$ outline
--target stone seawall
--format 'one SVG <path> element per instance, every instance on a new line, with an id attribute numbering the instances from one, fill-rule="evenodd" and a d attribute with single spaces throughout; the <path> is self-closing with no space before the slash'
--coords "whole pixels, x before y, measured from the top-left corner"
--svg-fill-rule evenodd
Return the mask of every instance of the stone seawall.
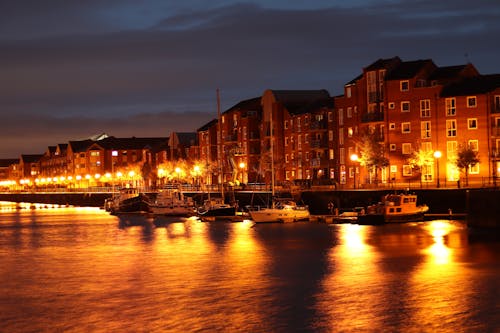
<path id="1" fill-rule="evenodd" d="M 447 214 L 449 209 L 456 213 L 466 213 L 469 226 L 500 227 L 500 190 L 496 189 L 423 189 L 410 191 L 418 195 L 418 204 L 426 204 L 430 207 L 429 214 Z M 335 207 L 341 211 L 351 209 L 355 207 L 364 207 L 370 204 L 378 202 L 383 195 L 395 192 L 387 190 L 352 190 L 320 191 L 308 190 L 301 193 L 300 198 L 305 204 L 309 205 L 311 213 L 317 215 L 329 214 L 328 203 L 333 202 Z M 102 207 L 106 198 L 110 197 L 112 193 L 0 193 L 0 201 L 24 202 L 54 204 L 96 207 Z M 270 200 L 270 193 L 262 193 L 258 194 L 247 192 L 235 192 L 235 198 L 239 203 L 241 207 L 252 204 L 263 205 Z M 185 193 L 191 196 L 199 203 L 207 196 L 194 193 Z M 225 199 L 231 201 L 228 195 Z"/>
<path id="2" fill-rule="evenodd" d="M 108 198 L 112 195 L 109 193 L 0 193 L 0 201 L 23 202 L 68 205 L 92 207 L 102 207 L 106 198 Z"/>

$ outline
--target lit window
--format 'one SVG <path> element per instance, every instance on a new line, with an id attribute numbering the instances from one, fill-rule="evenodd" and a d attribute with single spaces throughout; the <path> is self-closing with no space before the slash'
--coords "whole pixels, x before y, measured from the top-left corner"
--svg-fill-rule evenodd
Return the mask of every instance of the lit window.
<path id="1" fill-rule="evenodd" d="M 424 100 L 420 100 L 420 107 L 421 117 L 424 118 L 429 117 L 431 116 L 430 111 L 430 100 L 428 99 Z"/>
<path id="2" fill-rule="evenodd" d="M 403 91 L 408 91 L 409 89 L 409 81 L 407 80 L 403 80 L 405 81 L 400 81 L 400 90 Z"/>
<path id="3" fill-rule="evenodd" d="M 412 169 L 410 165 L 403 165 L 403 176 L 411 176 L 412 174 Z"/>
<path id="4" fill-rule="evenodd" d="M 426 139 L 431 138 L 431 122 L 429 121 L 422 121 L 421 124 L 421 137 L 422 139 Z"/>
<path id="5" fill-rule="evenodd" d="M 476 108 L 477 105 L 477 101 L 476 96 L 469 96 L 471 97 L 467 97 L 467 107 L 470 108 Z"/>
<path id="6" fill-rule="evenodd" d="M 446 131 L 447 137 L 456 137 L 457 133 L 457 131 L 456 120 L 452 119 L 454 120 L 447 120 L 446 123 Z"/>
<path id="7" fill-rule="evenodd" d="M 445 103 L 446 111 L 446 115 L 449 116 L 455 116 L 456 114 L 456 102 L 455 98 L 446 98 Z"/>
<path id="8" fill-rule="evenodd" d="M 403 143 L 402 146 L 402 154 L 407 155 L 411 154 L 412 152 L 412 148 L 411 143 Z"/>
<path id="9" fill-rule="evenodd" d="M 477 129 L 477 118 L 468 118 L 468 129 Z"/>
<path id="10" fill-rule="evenodd" d="M 406 101 L 402 102 L 401 103 L 401 112 L 409 112 L 410 110 L 410 102 Z"/>
<path id="11" fill-rule="evenodd" d="M 405 122 L 401 124 L 401 129 L 402 133 L 410 133 L 411 131 L 411 123 L 409 122 Z"/>

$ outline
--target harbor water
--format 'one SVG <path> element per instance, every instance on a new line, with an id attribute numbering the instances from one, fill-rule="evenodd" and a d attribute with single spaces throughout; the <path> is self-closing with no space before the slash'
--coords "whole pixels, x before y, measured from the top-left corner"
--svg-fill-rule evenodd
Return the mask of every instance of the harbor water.
<path id="1" fill-rule="evenodd" d="M 377 226 L 311 223 L 270 224 L 203 222 L 193 218 L 168 220 L 137 216 L 115 217 L 97 208 L 56 207 L 40 205 L 1 203 L 0 211 L 0 332 L 500 332 L 500 240 L 493 231 L 468 228 L 463 221 L 438 220 L 425 222 Z"/>

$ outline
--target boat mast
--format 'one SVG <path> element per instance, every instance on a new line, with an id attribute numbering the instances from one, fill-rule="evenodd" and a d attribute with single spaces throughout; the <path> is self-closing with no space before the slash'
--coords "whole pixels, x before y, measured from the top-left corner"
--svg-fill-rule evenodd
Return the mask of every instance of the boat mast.
<path id="1" fill-rule="evenodd" d="M 272 201 L 272 205 L 273 209 L 275 205 L 274 199 L 275 195 L 275 185 L 274 160 L 274 145 L 273 126 L 273 108 L 271 108 L 270 123 L 270 140 L 271 160 L 271 179 Z"/>
<path id="2" fill-rule="evenodd" d="M 221 160 L 223 156 L 222 143 L 222 124 L 221 120 L 220 103 L 220 99 L 219 88 L 216 89 L 217 103 L 218 128 L 217 138 L 218 144 L 217 143 L 218 156 L 217 160 L 219 176 L 218 178 L 219 180 L 219 185 L 221 189 L 221 194 L 223 202 L 225 201 L 224 194 L 224 176 L 222 170 Z"/>

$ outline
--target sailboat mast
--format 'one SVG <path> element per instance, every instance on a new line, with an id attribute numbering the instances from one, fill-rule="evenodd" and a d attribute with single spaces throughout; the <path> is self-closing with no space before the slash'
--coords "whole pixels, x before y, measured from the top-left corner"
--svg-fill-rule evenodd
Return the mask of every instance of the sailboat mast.
<path id="1" fill-rule="evenodd" d="M 216 89 L 217 105 L 218 127 L 217 139 L 218 143 L 217 148 L 218 146 L 218 158 L 217 158 L 219 177 L 219 185 L 221 188 L 221 193 L 222 199 L 224 202 L 224 176 L 222 170 L 221 159 L 223 158 L 222 141 L 222 124 L 221 120 L 220 103 L 220 99 L 219 88 Z"/>
<path id="2" fill-rule="evenodd" d="M 272 197 L 274 200 L 275 192 L 275 188 L 274 190 L 275 184 L 274 161 L 274 139 L 273 141 L 274 136 L 273 129 L 273 113 L 271 109 L 270 122 L 270 140 L 271 160 L 271 183 Z M 273 204 L 274 206 L 274 201 Z"/>

